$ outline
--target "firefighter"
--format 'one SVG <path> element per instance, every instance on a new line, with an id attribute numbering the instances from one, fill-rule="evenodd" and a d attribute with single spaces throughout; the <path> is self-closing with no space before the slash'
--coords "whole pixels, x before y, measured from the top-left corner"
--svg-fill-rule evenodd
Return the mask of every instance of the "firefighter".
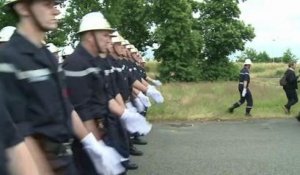
<path id="1" fill-rule="evenodd" d="M 3 5 L 17 15 L 19 20 L 17 29 L 9 41 L 0 50 L 0 67 L 1 81 L 4 82 L 4 89 L 10 98 L 7 100 L 7 104 L 9 112 L 13 121 L 24 138 L 26 143 L 41 174 L 53 174 L 76 175 L 77 172 L 73 162 L 72 152 L 70 148 L 74 135 L 80 140 L 96 168 L 98 173 L 103 174 L 118 174 L 121 169 L 120 161 L 106 152 L 110 150 L 107 146 L 99 144 L 94 135 L 86 129 L 78 115 L 74 110 L 68 99 L 64 82 L 62 69 L 58 67 L 57 61 L 42 42 L 47 31 L 55 30 L 57 26 L 56 16 L 60 13 L 54 6 L 64 1 L 48 0 L 6 0 Z"/>
<path id="2" fill-rule="evenodd" d="M 106 53 L 107 51 L 108 43 L 110 43 L 110 34 L 113 30 L 110 26 L 108 22 L 100 12 L 94 12 L 87 14 L 82 18 L 78 34 L 80 35 L 81 41 L 76 48 L 74 53 L 67 58 L 63 65 L 64 70 L 66 74 L 68 90 L 70 98 L 77 112 L 86 125 L 87 128 L 94 133 L 98 139 L 104 139 L 105 143 L 114 148 L 123 156 L 122 163 L 126 169 L 131 169 L 133 165 L 128 163 L 129 158 L 128 147 L 126 132 L 122 124 L 131 132 L 140 132 L 146 135 L 151 129 L 151 125 L 147 126 L 149 129 L 139 129 L 147 123 L 136 114 L 124 109 L 118 102 L 116 98 L 115 90 L 109 77 L 111 68 L 110 69 L 103 59 L 98 57 L 99 53 Z M 101 131 L 98 124 L 102 118 L 105 132 Z M 82 162 L 80 156 L 79 154 L 78 163 Z"/>
<path id="3" fill-rule="evenodd" d="M 243 104 L 246 100 L 247 104 L 246 109 L 245 116 L 250 117 L 251 117 L 251 113 L 250 113 L 253 106 L 253 101 L 251 92 L 249 88 L 250 80 L 250 70 L 252 63 L 253 62 L 249 59 L 246 59 L 244 63 L 243 69 L 240 72 L 238 88 L 240 95 L 240 100 L 232 105 L 228 110 L 229 113 L 233 113 L 235 108 L 237 108 Z"/>

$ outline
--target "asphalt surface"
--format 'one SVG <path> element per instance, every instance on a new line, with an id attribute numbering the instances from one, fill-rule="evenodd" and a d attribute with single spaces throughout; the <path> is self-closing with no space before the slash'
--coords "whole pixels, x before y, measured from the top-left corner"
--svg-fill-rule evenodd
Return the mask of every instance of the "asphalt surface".
<path id="1" fill-rule="evenodd" d="M 132 160 L 139 164 L 139 170 L 129 171 L 128 175 L 300 175 L 300 123 L 293 119 L 280 119 L 276 120 L 272 120 L 258 120 L 231 122 L 221 122 L 191 123 L 181 126 L 181 123 L 163 123 L 155 124 L 151 133 L 146 139 L 150 143 L 145 146 L 136 146 L 145 153 L 143 157 L 133 157 Z"/>

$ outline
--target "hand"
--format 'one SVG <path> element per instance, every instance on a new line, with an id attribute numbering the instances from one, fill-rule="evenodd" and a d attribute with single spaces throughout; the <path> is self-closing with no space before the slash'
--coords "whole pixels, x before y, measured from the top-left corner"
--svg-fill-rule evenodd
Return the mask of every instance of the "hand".
<path id="1" fill-rule="evenodd" d="M 149 107 L 147 108 L 151 107 L 151 103 L 149 97 L 145 96 L 141 91 L 137 96 L 141 101 L 145 107 Z"/>
<path id="2" fill-rule="evenodd" d="M 152 125 L 148 122 L 146 120 L 143 116 L 138 113 L 134 113 L 126 109 L 125 110 L 121 117 L 121 120 L 125 127 L 129 133 L 137 133 L 141 135 L 146 135 L 151 131 L 152 127 Z"/>
<path id="3" fill-rule="evenodd" d="M 247 89 L 245 87 L 242 92 L 242 97 L 245 97 L 247 93 Z"/>
<path id="4" fill-rule="evenodd" d="M 103 143 L 104 144 L 99 144 L 96 139 L 92 133 L 90 133 L 80 141 L 83 145 L 85 150 L 91 159 L 92 163 L 93 163 L 96 170 L 99 174 L 108 175 L 115 175 L 123 173 L 125 170 L 123 166 L 121 164 L 121 156 L 120 156 L 116 154 L 111 151 L 107 151 L 110 149 Z"/>
<path id="5" fill-rule="evenodd" d="M 153 80 L 152 83 L 156 86 L 161 86 L 163 84 L 158 80 Z"/>
<path id="6" fill-rule="evenodd" d="M 145 111 L 145 106 L 144 105 L 139 98 L 135 98 L 134 101 L 134 103 L 138 112 L 141 112 Z"/>
<path id="7" fill-rule="evenodd" d="M 113 168 L 112 172 L 113 172 L 114 175 L 118 175 L 126 171 L 125 170 L 125 169 L 121 163 L 121 162 L 125 160 L 125 158 L 120 155 L 114 148 L 106 145 L 103 141 L 104 140 L 99 140 L 98 142 L 101 148 L 102 147 L 104 151 L 104 157 L 108 159 L 108 161 Z"/>
<path id="8" fill-rule="evenodd" d="M 164 99 L 160 92 L 153 86 L 149 85 L 146 93 L 148 95 L 146 96 L 150 96 L 156 103 L 163 103 L 164 101 Z"/>
<path id="9" fill-rule="evenodd" d="M 128 110 L 132 112 L 137 112 L 137 110 L 133 105 L 131 102 L 127 102 L 125 105 Z"/>

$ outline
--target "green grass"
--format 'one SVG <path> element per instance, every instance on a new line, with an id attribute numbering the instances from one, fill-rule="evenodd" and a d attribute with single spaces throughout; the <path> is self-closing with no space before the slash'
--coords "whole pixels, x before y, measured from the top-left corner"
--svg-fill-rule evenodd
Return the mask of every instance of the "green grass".
<path id="1" fill-rule="evenodd" d="M 165 84 L 159 88 L 165 98 L 165 103 L 160 105 L 152 103 L 153 105 L 149 111 L 149 117 L 151 121 L 172 120 L 230 120 L 243 119 L 245 111 L 245 104 L 236 110 L 234 114 L 228 114 L 226 111 L 231 105 L 239 99 L 239 94 L 237 88 L 237 82 L 202 82 L 198 83 L 173 83 Z M 283 118 L 295 116 L 300 109 L 298 104 L 292 108 L 292 114 L 289 116 L 283 113 L 282 107 L 287 101 L 285 94 L 281 86 L 279 86 L 279 79 L 286 68 L 286 65 L 282 64 L 275 64 L 271 63 L 269 64 L 255 64 L 252 68 L 252 78 L 250 86 L 254 101 L 254 107 L 252 112 L 253 118 Z M 157 72 L 152 72 L 152 75 L 157 75 Z M 155 63 L 150 67 L 155 68 Z M 278 73 L 278 71 L 282 71 L 282 73 Z"/>

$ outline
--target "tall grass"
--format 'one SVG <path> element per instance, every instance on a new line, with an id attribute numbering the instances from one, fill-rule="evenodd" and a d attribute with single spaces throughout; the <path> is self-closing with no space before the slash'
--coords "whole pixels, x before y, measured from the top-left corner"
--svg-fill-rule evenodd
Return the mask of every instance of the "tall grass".
<path id="1" fill-rule="evenodd" d="M 239 119 L 244 118 L 245 108 L 245 104 L 236 110 L 234 114 L 227 113 L 227 109 L 235 102 L 239 99 L 239 94 L 237 89 L 238 85 L 238 82 L 202 82 L 198 83 L 174 83 L 164 84 L 160 89 L 165 98 L 165 103 L 161 105 L 153 105 L 149 111 L 149 118 L 153 120 L 216 120 Z M 279 86 L 279 79 L 284 71 L 286 70 L 286 65 L 282 64 L 264 64 L 262 63 L 253 65 L 251 72 L 252 76 L 250 87 L 254 101 L 254 107 L 252 113 L 254 118 L 289 117 L 283 113 L 282 106 L 286 103 L 287 99 L 281 86 Z M 295 105 L 292 110 L 292 114 L 290 116 L 296 115 L 297 111 L 300 110 L 299 105 Z M 155 63 L 152 63 L 151 67 L 155 67 Z M 151 73 L 157 75 L 156 71 Z M 279 74 L 278 71 L 282 71 Z"/>

